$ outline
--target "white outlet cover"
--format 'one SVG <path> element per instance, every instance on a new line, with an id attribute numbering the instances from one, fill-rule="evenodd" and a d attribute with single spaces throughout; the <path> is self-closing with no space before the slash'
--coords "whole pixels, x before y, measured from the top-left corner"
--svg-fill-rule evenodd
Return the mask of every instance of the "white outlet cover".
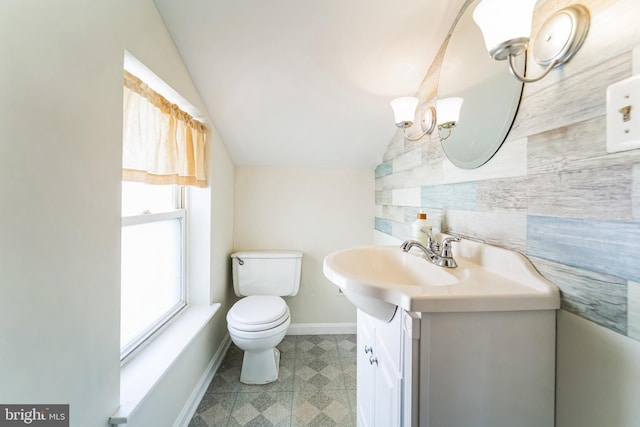
<path id="1" fill-rule="evenodd" d="M 635 76 L 610 85 L 607 89 L 606 100 L 607 152 L 612 153 L 634 149 L 640 147 L 640 74 Z M 623 113 L 621 110 L 626 107 L 630 107 L 628 122 L 623 120 Z"/>

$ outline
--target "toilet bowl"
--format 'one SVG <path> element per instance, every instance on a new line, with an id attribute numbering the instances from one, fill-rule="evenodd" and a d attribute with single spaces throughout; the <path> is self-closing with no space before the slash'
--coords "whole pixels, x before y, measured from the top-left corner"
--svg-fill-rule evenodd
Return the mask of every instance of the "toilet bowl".
<path id="1" fill-rule="evenodd" d="M 276 347 L 285 337 L 290 321 L 289 309 L 284 300 L 277 296 L 265 296 L 257 295 L 246 297 L 237 302 L 229 311 L 227 315 L 228 330 L 233 343 L 244 352 L 240 381 L 246 384 L 265 384 L 278 380 L 280 354 Z"/>
<path id="2" fill-rule="evenodd" d="M 301 262 L 303 254 L 299 251 L 242 251 L 231 254 L 234 291 L 241 299 L 234 304 L 227 314 L 227 319 L 229 335 L 237 347 L 244 351 L 240 382 L 247 384 L 266 384 L 277 380 L 279 368 L 280 354 L 276 347 L 284 338 L 291 320 L 289 309 L 283 297 L 295 296 L 298 292 L 300 284 Z"/>

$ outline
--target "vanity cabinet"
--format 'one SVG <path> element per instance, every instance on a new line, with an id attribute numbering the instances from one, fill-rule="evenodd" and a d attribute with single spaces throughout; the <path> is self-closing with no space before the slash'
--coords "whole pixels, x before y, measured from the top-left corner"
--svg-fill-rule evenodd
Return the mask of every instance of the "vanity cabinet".
<path id="1" fill-rule="evenodd" d="M 410 313 L 399 308 L 388 323 L 358 309 L 357 352 L 357 412 L 358 426 L 491 427 L 554 427 L 555 355 L 555 310 L 506 311 L 502 312 L 460 312 Z"/>
<path id="2" fill-rule="evenodd" d="M 452 427 L 554 427 L 556 310 L 560 308 L 560 290 L 540 275 L 527 258 L 517 252 L 462 238 L 454 250 L 458 268 L 443 268 L 397 246 L 367 246 L 339 250 L 327 256 L 323 264 L 324 273 L 358 309 L 358 370 L 357 413 L 359 426 Z"/>

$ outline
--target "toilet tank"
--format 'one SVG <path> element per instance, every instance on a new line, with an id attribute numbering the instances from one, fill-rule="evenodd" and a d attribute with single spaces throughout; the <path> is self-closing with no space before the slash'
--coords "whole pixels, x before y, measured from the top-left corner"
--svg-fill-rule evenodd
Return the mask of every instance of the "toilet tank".
<path id="1" fill-rule="evenodd" d="M 240 251 L 232 254 L 232 269 L 234 290 L 237 296 L 263 295 L 292 296 L 298 293 L 300 283 L 301 265 L 303 253 L 299 251 Z"/>

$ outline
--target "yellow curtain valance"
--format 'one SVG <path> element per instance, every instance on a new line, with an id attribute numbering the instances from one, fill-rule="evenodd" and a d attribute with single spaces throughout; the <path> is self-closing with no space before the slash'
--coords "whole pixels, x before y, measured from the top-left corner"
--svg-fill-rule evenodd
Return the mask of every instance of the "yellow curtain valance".
<path id="1" fill-rule="evenodd" d="M 123 137 L 123 180 L 141 182 L 152 184 L 175 184 L 207 187 L 205 168 L 205 126 L 149 87 L 137 77 L 126 71 L 124 75 Z"/>

